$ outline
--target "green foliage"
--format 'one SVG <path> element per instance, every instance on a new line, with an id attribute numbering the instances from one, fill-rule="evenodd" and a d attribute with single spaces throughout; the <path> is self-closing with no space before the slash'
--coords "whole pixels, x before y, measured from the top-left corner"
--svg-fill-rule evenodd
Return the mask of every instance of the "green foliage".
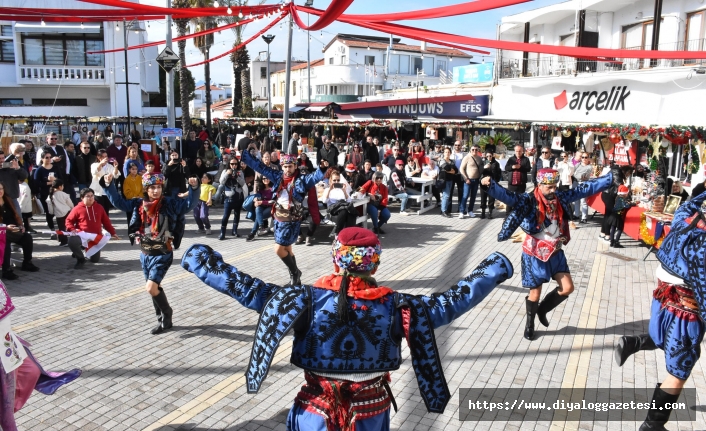
<path id="1" fill-rule="evenodd" d="M 507 147 L 511 146 L 512 142 L 512 137 L 508 134 L 500 133 L 496 133 L 495 136 L 485 135 L 482 136 L 479 142 L 479 146 L 484 150 L 486 145 L 491 144 L 495 145 L 496 147 L 501 144 Z"/>
<path id="2" fill-rule="evenodd" d="M 166 90 L 166 72 L 159 66 L 159 93 L 149 95 L 150 106 L 155 107 L 167 107 Z M 180 73 L 174 73 L 173 91 L 175 103 L 176 106 L 181 106 L 181 98 Z M 195 98 L 195 81 L 191 73 L 188 69 L 185 69 L 185 76 L 188 78 L 186 82 L 189 93 L 188 92 L 187 103 Z"/>

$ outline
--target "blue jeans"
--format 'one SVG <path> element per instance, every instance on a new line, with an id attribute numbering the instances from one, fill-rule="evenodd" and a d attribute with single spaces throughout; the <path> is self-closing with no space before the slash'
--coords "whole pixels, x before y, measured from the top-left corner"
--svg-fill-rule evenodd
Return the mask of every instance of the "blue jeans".
<path id="1" fill-rule="evenodd" d="M 459 212 L 463 214 L 467 214 L 469 212 L 473 212 L 473 208 L 475 203 L 477 193 L 479 186 L 479 179 L 471 179 L 469 184 L 464 182 L 463 196 L 459 208 Z M 470 202 L 469 211 L 467 209 L 467 201 L 470 195 Z"/>
<path id="2" fill-rule="evenodd" d="M 251 234 L 255 234 L 260 227 L 264 225 L 265 220 L 271 217 L 271 211 L 272 211 L 271 207 L 259 206 L 255 208 L 255 212 L 256 218 L 251 231 Z"/>
<path id="3" fill-rule="evenodd" d="M 231 212 L 233 212 L 234 218 L 232 231 L 233 230 L 234 233 L 237 229 L 239 224 L 242 207 L 244 200 L 243 195 L 239 193 L 235 193 L 231 198 L 225 198 L 224 203 L 224 211 L 223 216 L 221 222 L 221 227 L 224 232 L 226 228 L 230 217 Z"/>
<path id="4" fill-rule="evenodd" d="M 450 212 L 453 188 L 455 183 L 454 181 L 445 181 L 442 197 L 441 206 L 441 210 L 446 213 Z"/>
<path id="5" fill-rule="evenodd" d="M 400 193 L 393 195 L 396 198 L 400 199 L 401 202 L 400 211 L 401 212 L 405 210 L 409 195 L 406 193 Z M 367 207 L 370 208 L 370 205 Z M 389 214 L 389 209 L 388 212 Z"/>
<path id="6" fill-rule="evenodd" d="M 367 213 L 371 216 L 374 228 L 378 228 L 385 224 L 391 217 L 391 213 L 387 207 L 383 207 L 379 209 L 373 205 L 367 205 Z"/>

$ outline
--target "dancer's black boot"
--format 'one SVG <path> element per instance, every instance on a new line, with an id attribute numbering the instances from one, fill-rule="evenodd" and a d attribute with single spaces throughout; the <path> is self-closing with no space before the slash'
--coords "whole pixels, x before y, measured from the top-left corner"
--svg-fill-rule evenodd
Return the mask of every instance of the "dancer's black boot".
<path id="1" fill-rule="evenodd" d="M 296 260 L 294 255 L 288 254 L 287 256 L 281 259 L 289 269 L 290 277 L 290 286 L 297 286 L 301 284 L 300 278 L 303 273 L 297 268 Z"/>
<path id="2" fill-rule="evenodd" d="M 636 336 L 624 336 L 620 338 L 616 347 L 614 356 L 616 363 L 621 367 L 631 355 L 641 350 L 654 350 L 657 348 L 648 333 Z"/>
<path id="3" fill-rule="evenodd" d="M 652 399 L 652 403 L 649 405 L 654 405 L 655 408 L 650 408 L 648 411 L 647 417 L 639 429 L 639 431 L 663 431 L 667 429 L 664 426 L 668 421 L 672 410 L 671 405 L 677 401 L 680 395 L 673 395 L 666 392 L 660 388 L 660 384 L 658 384 L 655 389 Z M 671 406 L 668 409 L 667 405 Z"/>
<path id="4" fill-rule="evenodd" d="M 526 296 L 526 315 L 527 313 L 526 327 L 524 333 L 524 338 L 530 341 L 534 339 L 534 320 L 538 310 L 539 303 L 535 301 L 530 301 Z"/>
<path id="5" fill-rule="evenodd" d="M 169 304 L 166 295 L 161 287 L 159 287 L 159 294 L 153 297 L 157 307 L 160 309 L 162 317 L 160 324 L 156 327 L 152 329 L 151 333 L 155 335 L 159 334 L 171 328 L 172 326 L 172 309 Z"/>
<path id="6" fill-rule="evenodd" d="M 547 319 L 546 314 L 555 308 L 569 297 L 567 296 L 563 296 L 559 294 L 559 286 L 546 295 L 544 299 L 540 303 L 537 312 L 537 316 L 540 322 L 546 327 L 548 327 L 549 323 Z"/>

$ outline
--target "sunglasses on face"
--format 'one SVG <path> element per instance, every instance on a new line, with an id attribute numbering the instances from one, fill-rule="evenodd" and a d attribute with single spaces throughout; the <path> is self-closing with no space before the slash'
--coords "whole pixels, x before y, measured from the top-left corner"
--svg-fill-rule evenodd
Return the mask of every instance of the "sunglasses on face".
<path id="1" fill-rule="evenodd" d="M 587 159 L 590 157 L 585 156 L 582 156 L 581 159 Z"/>
<path id="2" fill-rule="evenodd" d="M 543 151 L 542 150 L 542 154 L 549 154 L 549 152 Z"/>
<path id="3" fill-rule="evenodd" d="M 56 138 L 51 138 L 50 140 L 52 141 L 56 141 L 58 139 Z"/>
<path id="4" fill-rule="evenodd" d="M 43 157 L 44 160 L 51 160 L 51 156 L 47 157 Z"/>
<path id="5" fill-rule="evenodd" d="M 237 163 L 230 163 L 230 166 L 237 166 Z"/>

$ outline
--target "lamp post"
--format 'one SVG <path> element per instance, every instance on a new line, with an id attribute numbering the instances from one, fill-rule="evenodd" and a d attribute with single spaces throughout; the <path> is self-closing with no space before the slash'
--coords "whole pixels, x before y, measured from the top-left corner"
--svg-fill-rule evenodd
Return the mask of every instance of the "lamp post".
<path id="1" fill-rule="evenodd" d="M 267 81 L 268 115 L 268 119 L 271 119 L 271 102 L 270 79 L 270 44 L 274 39 L 276 35 L 267 34 L 269 35 L 263 35 L 262 38 L 267 44 Z"/>
<path id="2" fill-rule="evenodd" d="M 426 76 L 424 71 L 423 69 L 421 70 L 417 69 L 416 73 L 417 77 L 416 88 L 416 100 L 415 133 L 415 139 L 419 139 L 418 133 L 418 129 L 419 107 L 419 83 L 420 85 L 419 78 Z"/>
<path id="3" fill-rule="evenodd" d="M 127 131 L 123 134 L 129 135 L 131 132 L 131 121 L 130 108 L 129 89 L 128 85 L 130 85 L 129 79 L 128 52 L 128 31 L 131 30 L 137 32 L 144 32 L 145 30 L 140 27 L 138 22 L 134 20 L 127 24 L 125 18 L 123 18 L 124 47 L 124 55 L 125 77 L 125 82 L 127 110 Z M 126 135 L 124 139 L 128 139 Z"/>
<path id="4" fill-rule="evenodd" d="M 311 93 L 310 72 L 310 33 L 307 29 L 307 85 L 308 103 L 311 103 Z M 309 7 L 313 6 L 313 0 L 307 0 L 304 6 Z M 309 20 L 310 14 L 307 14 L 307 27 L 309 24 Z"/>

